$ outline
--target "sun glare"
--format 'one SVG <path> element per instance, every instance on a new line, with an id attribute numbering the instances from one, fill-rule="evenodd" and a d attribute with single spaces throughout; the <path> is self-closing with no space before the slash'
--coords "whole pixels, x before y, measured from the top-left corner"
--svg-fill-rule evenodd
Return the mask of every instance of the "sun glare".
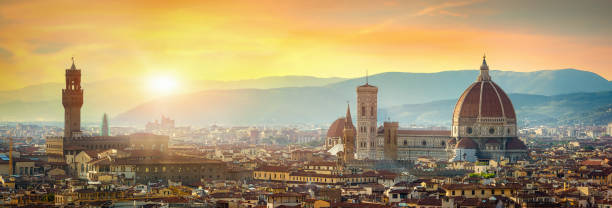
<path id="1" fill-rule="evenodd" d="M 177 86 L 177 82 L 175 78 L 171 76 L 155 76 L 150 78 L 149 83 L 149 87 L 154 93 L 163 94 L 163 95 L 167 94 L 171 94 L 176 91 Z"/>

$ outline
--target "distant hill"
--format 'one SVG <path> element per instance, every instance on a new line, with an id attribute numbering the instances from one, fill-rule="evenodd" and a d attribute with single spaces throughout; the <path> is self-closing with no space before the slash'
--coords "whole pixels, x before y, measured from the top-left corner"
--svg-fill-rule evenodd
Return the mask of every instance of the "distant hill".
<path id="1" fill-rule="evenodd" d="M 529 126 L 551 124 L 560 125 L 583 124 L 591 124 L 602 125 L 612 121 L 612 90 L 607 92 L 587 93 L 577 93 L 561 95 L 549 96 L 518 94 L 509 94 L 515 108 L 520 125 L 531 125 Z M 385 115 L 389 115 L 392 120 L 397 120 L 405 123 L 412 124 L 451 125 L 452 112 L 458 99 L 450 99 L 419 104 L 409 104 L 385 108 L 381 110 Z"/>
<path id="2" fill-rule="evenodd" d="M 287 77 L 269 77 L 257 79 L 226 82 L 208 81 L 196 81 L 182 84 L 188 93 L 161 98 L 152 96 L 145 90 L 146 83 L 130 80 L 110 80 L 99 82 L 85 83 L 85 103 L 83 109 L 83 120 L 98 122 L 104 112 L 110 113 L 112 120 L 126 124 L 142 125 L 146 122 L 165 114 L 175 118 L 179 123 L 201 125 L 214 123 L 227 124 L 274 124 L 297 123 L 319 123 L 330 122 L 343 114 L 348 100 L 353 106 L 356 98 L 355 87 L 364 83 L 366 78 L 357 78 L 353 79 L 289 76 Z M 406 115 L 406 121 L 411 121 L 412 111 L 401 112 L 399 106 L 410 104 L 431 108 L 437 105 L 444 105 L 443 100 L 456 100 L 466 87 L 476 79 L 478 70 L 465 70 L 434 73 L 416 73 L 390 72 L 378 74 L 369 77 L 369 82 L 379 87 L 379 95 L 380 121 L 388 116 L 394 119 Z M 493 79 L 509 94 L 533 94 L 545 96 L 574 93 L 612 91 L 612 83 L 594 73 L 572 69 L 529 72 L 491 71 Z M 0 91 L 0 120 L 62 120 L 61 92 L 62 84 L 48 84 L 11 91 Z M 424 111 L 432 115 L 420 114 L 416 121 L 425 122 L 435 122 L 429 119 L 438 114 L 432 111 Z M 446 111 L 440 111 L 440 116 Z"/>
<path id="3" fill-rule="evenodd" d="M 169 115 L 184 124 L 200 125 L 215 124 L 230 124 L 234 125 L 265 124 L 328 123 L 343 115 L 346 105 L 342 101 L 346 94 L 318 87 L 310 88 L 286 88 L 263 90 L 243 90 L 209 91 L 194 94 L 162 99 L 142 105 L 116 117 L 114 122 L 122 122 L 126 124 L 140 125 L 157 117 L 161 114 Z M 551 96 L 519 94 L 510 94 L 517 113 L 520 125 L 565 124 L 583 123 L 588 124 L 603 124 L 612 121 L 612 91 L 593 93 L 579 93 Z M 394 121 L 398 121 L 404 126 L 416 124 L 421 125 L 450 126 L 453 110 L 457 99 L 448 99 L 418 104 L 407 104 L 379 109 L 379 122 L 389 118 Z M 354 115 L 355 106 L 351 104 Z"/>
<path id="4" fill-rule="evenodd" d="M 82 112 L 83 120 L 97 122 L 101 120 L 103 113 L 108 113 L 112 116 L 133 108 L 142 103 L 153 100 L 157 98 L 147 89 L 148 84 L 144 80 L 130 79 L 114 79 L 87 83 L 83 83 L 84 95 L 84 103 Z M 63 108 L 61 102 L 61 91 L 64 87 L 64 83 L 46 83 L 48 84 L 34 85 L 19 89 L 6 91 L 0 91 L 0 120 L 9 121 L 56 121 L 63 120 Z M 181 83 L 181 87 L 188 93 L 214 89 L 235 89 L 250 88 L 263 89 L 289 87 L 298 87 L 321 86 L 346 80 L 342 78 L 321 78 L 306 76 L 279 76 L 237 81 L 219 81 L 201 80 Z"/>
<path id="5" fill-rule="evenodd" d="M 456 99 L 476 78 L 480 71 L 474 70 L 466 70 L 462 71 L 448 71 L 436 73 L 415 73 L 391 72 L 374 75 L 369 78 L 370 83 L 379 87 L 379 107 L 386 107 L 407 104 L 415 104 L 447 99 Z M 491 71 L 492 79 L 508 93 L 522 94 L 551 95 L 565 94 L 581 92 L 599 92 L 612 90 L 612 83 L 595 73 L 572 69 L 563 69 L 561 70 L 549 70 L 530 72 Z M 347 80 L 325 86 L 341 92 L 349 92 L 355 95 L 355 87 L 364 83 L 364 78 Z"/>

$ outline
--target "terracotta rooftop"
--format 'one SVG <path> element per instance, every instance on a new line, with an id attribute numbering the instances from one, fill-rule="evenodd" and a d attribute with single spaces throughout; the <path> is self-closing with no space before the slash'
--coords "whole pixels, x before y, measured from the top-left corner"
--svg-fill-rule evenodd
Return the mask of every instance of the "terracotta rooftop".
<path id="1" fill-rule="evenodd" d="M 527 148 L 527 147 L 522 141 L 517 138 L 511 138 L 506 144 L 506 149 L 513 150 L 526 150 Z"/>
<path id="2" fill-rule="evenodd" d="M 457 144 L 456 144 L 455 148 L 460 149 L 478 149 L 478 144 L 471 139 L 469 138 L 461 138 Z"/>

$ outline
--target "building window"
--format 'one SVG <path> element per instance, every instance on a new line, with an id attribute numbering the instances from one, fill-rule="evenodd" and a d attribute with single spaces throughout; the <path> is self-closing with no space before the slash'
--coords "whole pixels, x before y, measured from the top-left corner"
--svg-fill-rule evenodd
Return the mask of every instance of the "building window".
<path id="1" fill-rule="evenodd" d="M 484 195 L 485 194 L 485 190 L 481 190 L 481 194 Z"/>
<path id="2" fill-rule="evenodd" d="M 475 190 L 472 190 L 471 193 L 473 195 L 475 195 Z"/>
<path id="3" fill-rule="evenodd" d="M 465 191 L 463 189 L 461 192 L 462 197 L 464 194 L 465 196 Z"/>
<path id="4" fill-rule="evenodd" d="M 489 131 L 490 134 L 494 134 L 495 133 L 495 129 L 494 128 L 490 128 Z"/>
<path id="5" fill-rule="evenodd" d="M 362 110 L 361 115 L 363 116 L 367 115 L 366 114 L 365 110 L 366 112 L 365 107 L 366 106 L 362 106 Z M 362 105 L 364 105 L 363 103 Z"/>
<path id="6" fill-rule="evenodd" d="M 468 134 L 472 134 L 473 131 L 471 127 L 467 127 L 467 130 L 466 130 Z"/>
<path id="7" fill-rule="evenodd" d="M 427 144 L 427 143 L 424 139 L 422 142 L 423 147 L 424 146 L 428 145 Z"/>

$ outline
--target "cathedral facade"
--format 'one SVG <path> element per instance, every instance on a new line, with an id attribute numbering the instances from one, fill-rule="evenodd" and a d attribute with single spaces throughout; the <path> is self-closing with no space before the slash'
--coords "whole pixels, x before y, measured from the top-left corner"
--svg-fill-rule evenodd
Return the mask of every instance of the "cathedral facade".
<path id="1" fill-rule="evenodd" d="M 378 87 L 368 84 L 357 87 L 357 119 L 356 138 L 354 142 L 344 139 L 340 129 L 347 123 L 352 123 L 349 111 L 346 117 L 340 118 L 334 122 L 327 132 L 326 146 L 331 152 L 335 152 L 339 149 L 355 149 L 355 159 L 362 160 L 415 160 L 422 156 L 440 160 L 458 161 L 499 160 L 505 159 L 515 161 L 526 158 L 527 148 L 517 135 L 516 115 L 511 101 L 502 89 L 490 79 L 489 68 L 484 58 L 477 81 L 469 86 L 457 101 L 453 114 L 451 130 L 417 130 L 399 129 L 399 122 L 384 122 L 378 128 L 377 113 L 377 99 Z"/>

